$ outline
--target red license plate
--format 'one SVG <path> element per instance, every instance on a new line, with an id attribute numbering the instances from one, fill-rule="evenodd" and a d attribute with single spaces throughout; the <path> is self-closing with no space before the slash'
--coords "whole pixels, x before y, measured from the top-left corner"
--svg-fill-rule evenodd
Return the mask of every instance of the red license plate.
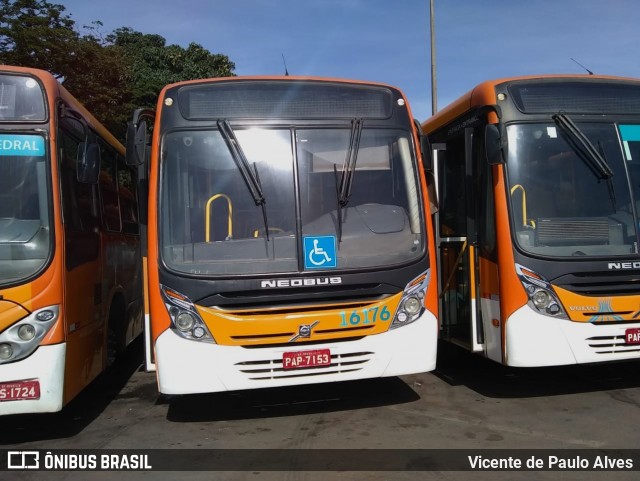
<path id="1" fill-rule="evenodd" d="M 0 402 L 5 401 L 25 400 L 40 399 L 40 386 L 38 380 L 26 380 L 24 381 L 17 381 L 5 383 L 0 383 Z"/>
<path id="2" fill-rule="evenodd" d="M 625 330 L 625 340 L 626 344 L 640 344 L 640 328 L 631 328 Z"/>
<path id="3" fill-rule="evenodd" d="M 322 366 L 329 366 L 331 363 L 330 349 L 321 349 L 319 350 L 312 350 L 292 352 L 287 352 L 283 353 L 283 369 L 292 369 Z"/>

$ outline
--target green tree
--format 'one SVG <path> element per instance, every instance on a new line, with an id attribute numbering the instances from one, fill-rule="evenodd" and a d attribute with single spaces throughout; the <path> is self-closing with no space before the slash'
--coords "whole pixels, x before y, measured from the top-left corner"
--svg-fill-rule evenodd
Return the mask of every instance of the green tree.
<path id="1" fill-rule="evenodd" d="M 107 44 L 99 33 L 100 21 L 84 29 L 84 35 L 76 30 L 74 21 L 66 13 L 63 5 L 49 3 L 45 0 L 0 0 L 0 63 L 37 68 L 49 71 L 90 111 L 111 130 L 122 136 L 125 130 L 126 120 L 123 109 L 130 110 L 131 87 L 126 81 L 126 68 L 125 61 L 119 50 Z"/>
<path id="2" fill-rule="evenodd" d="M 64 86 L 109 130 L 122 141 L 124 141 L 127 123 L 135 106 L 133 102 L 133 87 L 132 80 L 128 75 L 128 65 L 121 49 L 105 41 L 99 33 L 100 22 L 94 22 L 93 26 L 84 28 L 88 32 L 78 39 L 75 50 L 75 54 L 70 62 L 68 73 L 64 80 Z"/>
<path id="3" fill-rule="evenodd" d="M 65 6 L 49 3 L 43 0 L 0 0 L 0 62 L 10 65 L 14 65 L 39 68 L 46 70 L 58 77 L 65 76 L 68 72 L 69 67 L 79 35 L 74 29 L 75 22 L 68 16 L 64 14 Z"/>
<path id="4" fill-rule="evenodd" d="M 52 73 L 100 121 L 123 141 L 127 122 L 136 107 L 155 107 L 160 90 L 167 84 L 186 80 L 234 75 L 234 65 L 226 55 L 211 53 L 199 44 L 191 43 L 186 49 L 177 45 L 166 45 L 166 39 L 156 34 L 145 34 L 123 26 L 104 36 L 100 31 L 102 24 L 97 21 L 79 31 L 73 19 L 66 13 L 63 5 L 49 3 L 45 0 L 0 0 L 0 63 L 44 69 Z"/>
<path id="5" fill-rule="evenodd" d="M 124 27 L 115 30 L 107 37 L 107 41 L 114 46 L 120 48 L 122 53 L 127 60 L 129 73 L 128 77 L 133 81 L 133 103 L 140 107 L 155 107 L 159 92 L 165 85 L 179 81 L 206 78 L 234 76 L 235 64 L 225 55 L 219 54 L 213 54 L 197 43 L 190 43 L 186 49 L 177 45 L 166 45 L 165 37 L 155 34 L 144 34 L 129 28 Z"/>

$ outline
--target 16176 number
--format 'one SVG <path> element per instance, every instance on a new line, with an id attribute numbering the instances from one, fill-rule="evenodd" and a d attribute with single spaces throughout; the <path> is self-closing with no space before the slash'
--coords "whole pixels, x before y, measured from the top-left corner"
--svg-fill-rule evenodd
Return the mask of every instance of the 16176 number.
<path id="1" fill-rule="evenodd" d="M 386 305 L 381 308 L 378 307 L 366 308 L 359 310 L 353 310 L 348 313 L 344 311 L 340 312 L 341 320 L 340 327 L 346 327 L 358 325 L 372 324 L 379 320 L 380 321 L 388 321 L 391 317 L 391 313 Z"/>

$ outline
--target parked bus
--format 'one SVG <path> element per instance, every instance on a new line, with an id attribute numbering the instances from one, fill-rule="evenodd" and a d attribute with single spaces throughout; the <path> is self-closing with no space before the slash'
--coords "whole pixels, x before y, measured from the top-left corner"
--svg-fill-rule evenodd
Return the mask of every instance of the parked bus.
<path id="1" fill-rule="evenodd" d="M 0 414 L 8 414 L 58 411 L 105 369 L 117 353 L 142 331 L 142 280 L 137 199 L 137 171 L 126 165 L 123 146 L 75 99 L 49 73 L 36 69 L 0 66 Z"/>
<path id="2" fill-rule="evenodd" d="M 635 359 L 640 358 L 640 256 L 638 252 L 640 201 L 640 81 L 600 76 L 565 75 L 512 78 L 483 82 L 425 122 L 422 127 L 432 142 L 440 205 L 435 224 L 438 247 L 440 312 L 442 323 L 441 337 L 508 366 L 544 366 Z"/>
<path id="3" fill-rule="evenodd" d="M 148 240 L 148 267 L 151 345 L 160 393 L 179 394 L 260 388 L 400 375 L 432 370 L 435 364 L 438 323 L 436 317 L 435 254 L 417 124 L 401 91 L 386 85 L 313 78 L 280 77 L 234 78 L 188 81 L 167 86 L 160 94 L 150 147 Z M 127 159 L 131 163 L 144 162 L 148 115 L 137 113 L 129 127 Z"/>

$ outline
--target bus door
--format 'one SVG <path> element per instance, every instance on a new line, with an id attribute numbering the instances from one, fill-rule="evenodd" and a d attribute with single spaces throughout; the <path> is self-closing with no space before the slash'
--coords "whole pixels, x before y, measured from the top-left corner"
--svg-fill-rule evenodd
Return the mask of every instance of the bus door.
<path id="1" fill-rule="evenodd" d="M 138 170 L 138 190 L 139 228 L 143 266 L 144 322 L 145 362 L 145 369 L 149 372 L 156 371 L 156 367 L 151 337 L 150 314 L 148 291 L 148 273 L 147 268 L 148 248 L 147 239 L 149 178 L 151 142 L 151 135 L 155 118 L 155 110 L 149 109 L 136 109 L 130 122 L 128 123 L 126 137 L 126 165 L 136 166 Z"/>
<path id="2" fill-rule="evenodd" d="M 445 339 L 475 351 L 484 350 L 480 311 L 479 286 L 479 264 L 476 219 L 478 215 L 475 174 L 477 168 L 472 149 L 474 133 L 474 128 L 465 128 L 460 134 L 447 140 L 444 150 L 434 150 L 434 159 L 436 159 L 440 209 L 437 215 L 436 228 L 436 236 L 438 244 L 439 296 L 442 336 Z"/>

